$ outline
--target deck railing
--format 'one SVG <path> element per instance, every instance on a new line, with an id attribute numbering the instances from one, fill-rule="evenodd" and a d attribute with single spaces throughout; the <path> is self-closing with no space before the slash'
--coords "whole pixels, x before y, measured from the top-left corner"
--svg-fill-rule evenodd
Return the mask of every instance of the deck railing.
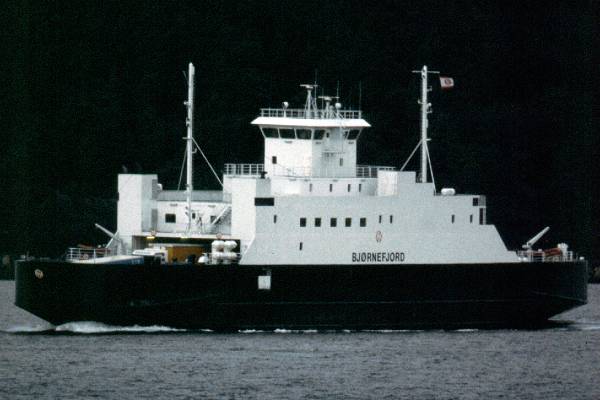
<path id="1" fill-rule="evenodd" d="M 335 119 L 339 118 L 348 119 L 362 119 L 362 111 L 358 110 L 339 110 L 335 111 L 321 110 L 314 110 L 308 111 L 304 109 L 294 109 L 272 108 L 262 108 L 260 111 L 260 117 L 292 118 L 313 119 Z"/>
<path id="2" fill-rule="evenodd" d="M 224 175 L 245 176 L 259 176 L 264 170 L 264 164 L 250 164 L 246 163 L 242 164 L 236 164 L 226 163 L 224 170 Z"/>
<path id="3" fill-rule="evenodd" d="M 274 166 L 274 176 L 304 177 L 345 178 L 343 177 L 374 178 L 378 177 L 378 171 L 393 171 L 397 168 L 389 166 L 374 166 L 360 165 L 356 166 L 355 175 L 341 176 L 338 168 L 316 170 L 310 167 L 287 167 L 279 164 Z M 224 175 L 231 176 L 260 176 L 264 171 L 264 164 L 225 164 Z"/>
<path id="4" fill-rule="evenodd" d="M 67 249 L 65 256 L 65 260 L 68 262 L 75 262 L 100 258 L 110 256 L 111 254 L 111 250 L 103 247 L 99 248 L 90 248 L 72 247 Z"/>
<path id="5" fill-rule="evenodd" d="M 517 255 L 522 262 L 571 262 L 577 260 L 577 255 L 572 251 L 560 252 L 553 249 L 549 250 L 544 251 L 522 250 L 517 251 Z"/>
<path id="6" fill-rule="evenodd" d="M 358 165 L 356 168 L 356 176 L 363 178 L 376 178 L 379 171 L 395 171 L 396 169 L 395 167 L 387 166 L 374 166 Z"/>

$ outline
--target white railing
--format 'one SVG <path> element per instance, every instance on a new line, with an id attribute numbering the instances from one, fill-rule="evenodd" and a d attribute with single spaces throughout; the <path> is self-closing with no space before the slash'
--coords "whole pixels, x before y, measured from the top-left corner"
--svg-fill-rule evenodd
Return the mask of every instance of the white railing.
<path id="1" fill-rule="evenodd" d="M 385 166 L 372 166 L 358 165 L 356 168 L 356 176 L 363 178 L 376 178 L 378 175 L 378 171 L 395 171 L 396 169 L 395 167 Z"/>
<path id="2" fill-rule="evenodd" d="M 273 172 L 275 176 L 301 177 L 350 178 L 356 177 L 363 178 L 376 178 L 378 175 L 378 171 L 393 171 L 397 168 L 389 166 L 370 166 L 360 165 L 356 166 L 355 175 L 342 176 L 337 168 L 314 169 L 310 167 L 287 167 L 279 164 L 275 164 Z M 260 176 L 264 169 L 264 164 L 225 164 L 224 175 L 237 176 Z"/>
<path id="3" fill-rule="evenodd" d="M 79 261 L 90 260 L 106 257 L 111 255 L 111 250 L 107 248 L 87 248 L 73 247 L 67 249 L 65 256 L 66 261 L 71 262 L 75 262 Z"/>
<path id="4" fill-rule="evenodd" d="M 569 251 L 563 252 L 557 249 L 551 249 L 543 251 L 525 250 L 521 250 L 517 251 L 517 255 L 520 261 L 525 262 L 569 262 L 576 261 L 577 257 L 573 251 Z"/>
<path id="5" fill-rule="evenodd" d="M 362 111 L 358 110 L 340 110 L 336 111 L 320 110 L 312 110 L 308 112 L 304 109 L 294 109 L 272 108 L 262 108 L 260 111 L 260 117 L 267 117 L 290 118 L 317 119 L 335 119 L 339 118 L 348 119 L 362 119 Z"/>
<path id="6" fill-rule="evenodd" d="M 264 169 L 264 164 L 233 164 L 229 163 L 225 164 L 224 175 L 247 176 L 260 176 Z"/>

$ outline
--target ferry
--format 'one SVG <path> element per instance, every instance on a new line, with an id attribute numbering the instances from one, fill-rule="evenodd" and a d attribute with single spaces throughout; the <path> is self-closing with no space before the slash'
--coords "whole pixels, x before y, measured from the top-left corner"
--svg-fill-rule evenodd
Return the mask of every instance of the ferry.
<path id="1" fill-rule="evenodd" d="M 15 305 L 55 325 L 78 321 L 94 321 L 117 326 L 158 325 L 178 328 L 229 331 L 248 329 L 447 329 L 477 327 L 525 327 L 545 325 L 551 317 L 587 302 L 587 262 L 562 243 L 547 251 L 533 248 L 547 227 L 517 250 L 508 250 L 494 225 L 488 222 L 486 197 L 478 194 L 458 194 L 455 189 L 436 187 L 428 151 L 429 77 L 440 74 L 425 67 L 414 72 L 421 77 L 421 133 L 415 149 L 402 167 L 357 164 L 357 148 L 370 126 L 361 110 L 344 109 L 336 96 L 317 96 L 317 84 L 302 84 L 307 100 L 302 108 L 292 108 L 284 101 L 279 108 L 263 108 L 252 122 L 264 140 L 264 161 L 260 164 L 226 164 L 218 175 L 194 137 L 194 66 L 189 63 L 185 147 L 186 180 L 183 190 L 165 190 L 156 174 L 118 174 L 117 232 L 96 225 L 111 238 L 107 245 L 98 248 L 81 246 L 69 249 L 61 260 L 26 260 L 17 265 Z M 196 190 L 193 185 L 194 156 L 199 153 L 221 186 L 221 190 Z M 409 171 L 404 168 L 419 150 L 420 171 Z M 454 83 L 446 77 L 442 84 Z"/>

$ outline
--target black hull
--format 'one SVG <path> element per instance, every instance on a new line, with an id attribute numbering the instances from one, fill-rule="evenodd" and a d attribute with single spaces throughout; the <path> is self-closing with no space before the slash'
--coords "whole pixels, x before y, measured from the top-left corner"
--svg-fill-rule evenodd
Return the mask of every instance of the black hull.
<path id="1" fill-rule="evenodd" d="M 587 263 L 583 261 L 572 263 L 525 263 L 503 264 L 288 266 L 192 265 L 101 265 L 73 264 L 55 261 L 28 261 L 19 263 L 16 270 L 16 305 L 55 325 L 76 321 L 95 321 L 113 325 L 161 325 L 182 328 L 224 330 L 249 329 L 394 329 L 488 327 L 524 327 L 541 325 L 553 316 L 587 302 Z M 271 290 L 258 290 L 258 275 L 264 275 L 268 270 L 271 275 Z"/>

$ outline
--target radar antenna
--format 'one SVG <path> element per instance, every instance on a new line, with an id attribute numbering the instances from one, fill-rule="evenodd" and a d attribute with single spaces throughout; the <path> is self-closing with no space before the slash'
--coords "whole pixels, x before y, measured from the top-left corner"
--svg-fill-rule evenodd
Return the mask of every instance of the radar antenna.
<path id="1" fill-rule="evenodd" d="M 335 99 L 335 100 L 339 100 L 339 96 L 331 96 L 321 95 L 323 96 L 318 96 L 318 98 L 325 102 L 324 113 L 325 118 L 332 118 L 335 114 L 331 105 L 331 101 Z"/>
<path id="2" fill-rule="evenodd" d="M 319 86 L 316 84 L 301 84 L 300 87 L 307 89 L 307 97 L 305 107 L 305 118 L 312 118 L 316 116 L 318 110 L 316 102 L 316 98 L 312 94 L 313 88 L 316 92 L 316 88 Z"/>

